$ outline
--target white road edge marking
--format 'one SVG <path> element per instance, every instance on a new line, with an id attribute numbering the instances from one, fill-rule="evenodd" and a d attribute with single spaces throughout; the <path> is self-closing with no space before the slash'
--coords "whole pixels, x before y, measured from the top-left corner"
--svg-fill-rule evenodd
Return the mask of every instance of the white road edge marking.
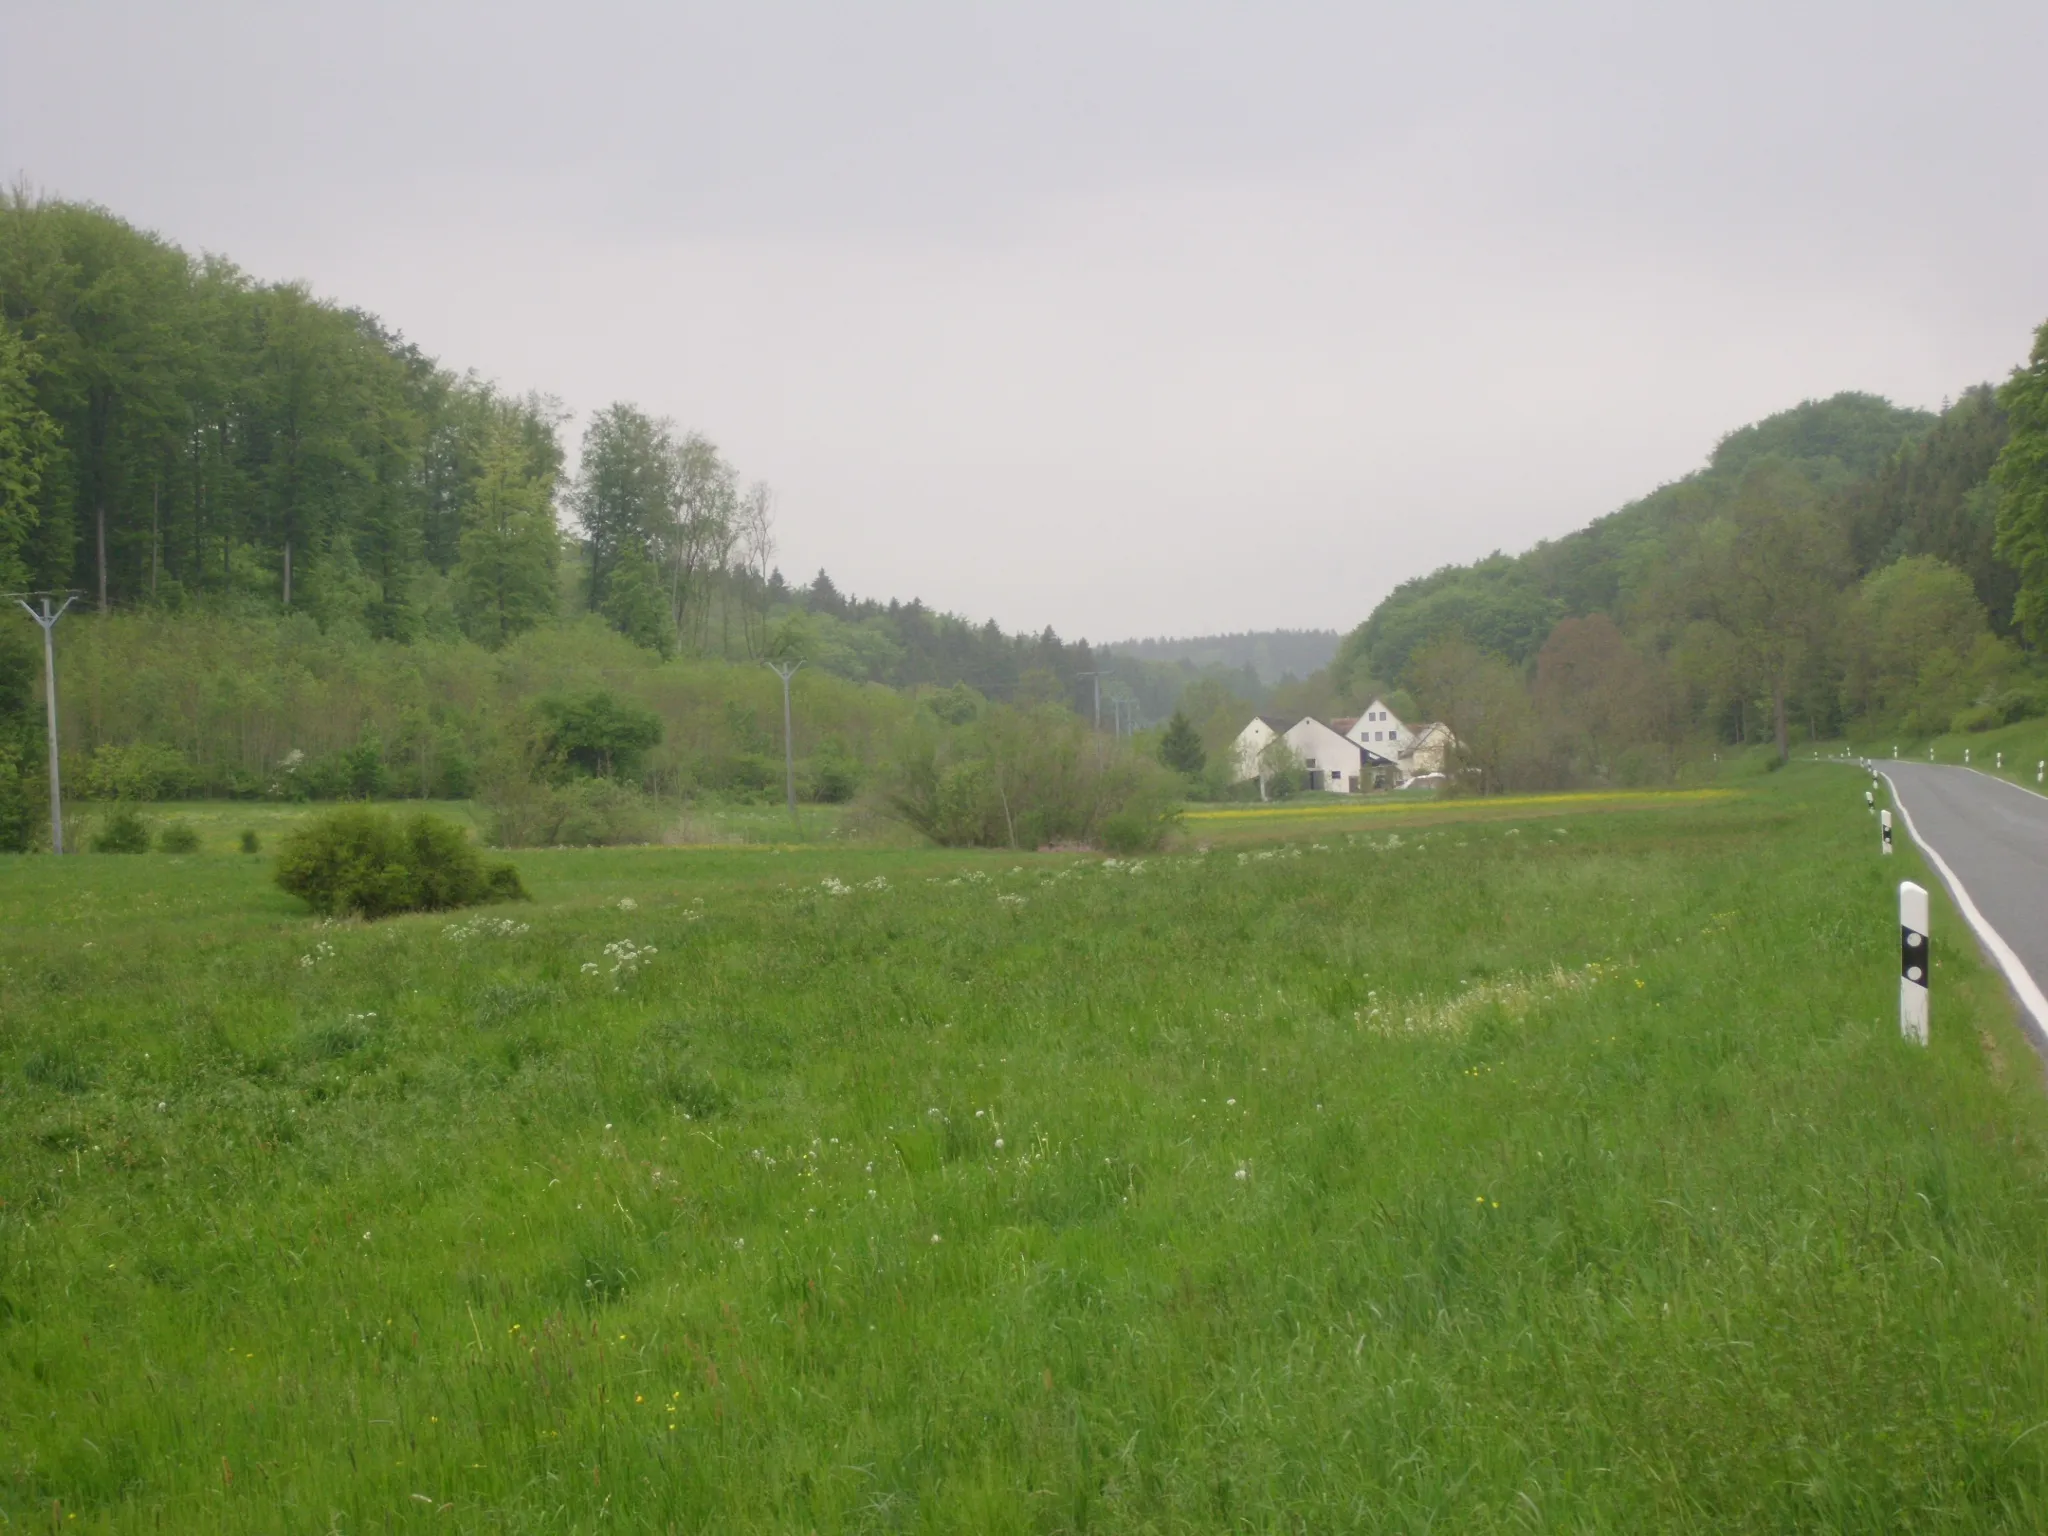
<path id="1" fill-rule="evenodd" d="M 1934 847 L 1918 833 L 1909 810 L 1888 772 L 1882 775 L 1913 842 L 1937 869 L 1960 911 L 1985 949 L 1991 954 L 2027 1013 L 2031 1015 L 2037 1041 L 2048 1046 L 2048 998 L 2013 950 L 1979 910 L 1959 879 Z"/>

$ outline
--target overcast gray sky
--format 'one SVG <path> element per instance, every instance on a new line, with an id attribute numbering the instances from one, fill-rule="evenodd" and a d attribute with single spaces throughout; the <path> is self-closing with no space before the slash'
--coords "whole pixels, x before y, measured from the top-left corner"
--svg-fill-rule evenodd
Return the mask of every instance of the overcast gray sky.
<path id="1" fill-rule="evenodd" d="M 2048 4 L 1348 4 L 849 4 L 101 3 L 0 0 L 0 170 L 379 314 L 449 364 L 559 396 L 580 415 L 622 397 L 704 432 L 777 493 L 783 567 L 800 580 L 823 564 L 843 587 L 1091 637 L 1353 624 L 1404 577 L 1564 532 L 1697 465 L 1721 433 L 1806 397 L 1859 387 L 1925 406 L 2019 362 L 2048 307 L 2048 157 L 2042 151 Z"/>

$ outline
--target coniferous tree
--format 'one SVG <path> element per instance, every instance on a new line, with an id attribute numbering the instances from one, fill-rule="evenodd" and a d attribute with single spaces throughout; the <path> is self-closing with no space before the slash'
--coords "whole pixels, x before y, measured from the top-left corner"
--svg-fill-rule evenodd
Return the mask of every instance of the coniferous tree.
<path id="1" fill-rule="evenodd" d="M 1180 773 L 1191 776 L 1200 774 L 1206 765 L 1206 754 L 1199 735 L 1186 715 L 1177 707 L 1160 740 L 1158 752 L 1162 763 Z"/>

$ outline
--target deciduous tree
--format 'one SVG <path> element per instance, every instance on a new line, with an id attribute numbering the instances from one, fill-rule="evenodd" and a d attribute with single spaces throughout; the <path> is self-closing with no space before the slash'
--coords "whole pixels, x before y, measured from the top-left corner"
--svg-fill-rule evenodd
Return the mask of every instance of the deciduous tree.
<path id="1" fill-rule="evenodd" d="M 467 512 L 456 573 L 457 607 L 466 634 L 493 649 L 554 616 L 560 538 L 554 517 L 552 480 L 534 474 L 528 453 L 510 423 L 501 423 L 486 446 L 473 501 Z"/>
<path id="2" fill-rule="evenodd" d="M 2010 436 L 1991 474 L 1999 497 L 1997 512 L 1997 551 L 2020 575 L 2014 613 L 2024 633 L 2036 646 L 2048 644 L 2048 321 L 2037 330 L 2029 364 L 2015 372 L 1997 395 L 2010 421 Z"/>

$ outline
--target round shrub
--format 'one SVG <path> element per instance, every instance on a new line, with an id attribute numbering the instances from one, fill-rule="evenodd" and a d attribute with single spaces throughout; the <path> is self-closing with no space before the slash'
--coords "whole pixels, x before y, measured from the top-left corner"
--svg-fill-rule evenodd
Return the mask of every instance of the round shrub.
<path id="1" fill-rule="evenodd" d="M 96 831 L 91 841 L 92 852 L 134 854 L 147 853 L 151 844 L 151 834 L 147 823 L 131 806 L 121 806 L 116 809 Z"/>
<path id="2" fill-rule="evenodd" d="M 182 819 L 175 819 L 165 823 L 158 836 L 158 848 L 165 854 L 189 854 L 197 851 L 200 845 L 199 833 L 189 822 Z"/>
<path id="3" fill-rule="evenodd" d="M 323 914 L 375 918 L 408 911 L 431 911 L 527 897 L 516 870 L 510 863 L 487 864 L 460 826 L 420 812 L 403 819 L 366 807 L 348 807 L 308 820 L 289 832 L 281 842 L 275 874 L 277 884 Z"/>
<path id="4" fill-rule="evenodd" d="M 259 853 L 261 845 L 258 833 L 252 828 L 244 828 L 240 834 L 240 847 L 243 854 L 253 855 Z"/>

